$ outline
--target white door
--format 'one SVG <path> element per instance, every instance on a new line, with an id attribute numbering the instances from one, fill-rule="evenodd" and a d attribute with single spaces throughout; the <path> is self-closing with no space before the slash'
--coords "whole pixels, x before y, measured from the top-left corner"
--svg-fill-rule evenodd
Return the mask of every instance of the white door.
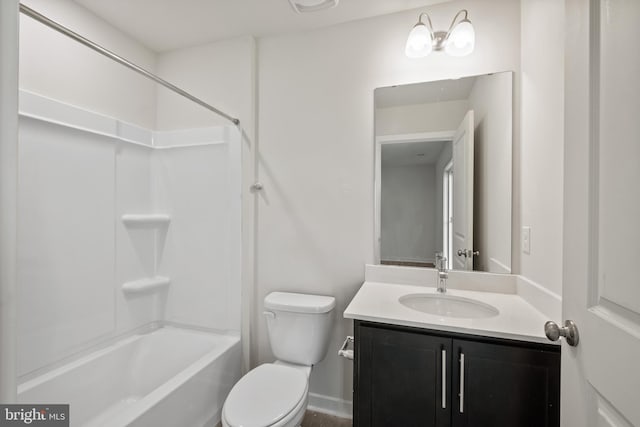
<path id="1" fill-rule="evenodd" d="M 580 334 L 580 343 L 576 348 L 563 343 L 562 364 L 561 418 L 563 427 L 605 427 L 640 426 L 640 268 L 640 102 L 640 0 L 566 0 L 567 25 L 565 73 L 565 191 L 563 253 L 563 317 L 576 321 Z"/>
<path id="2" fill-rule="evenodd" d="M 471 109 L 466 114 L 457 130 L 453 140 L 453 232 L 452 252 L 453 258 L 452 267 L 457 270 L 473 270 L 473 208 L 474 128 L 474 114 Z"/>

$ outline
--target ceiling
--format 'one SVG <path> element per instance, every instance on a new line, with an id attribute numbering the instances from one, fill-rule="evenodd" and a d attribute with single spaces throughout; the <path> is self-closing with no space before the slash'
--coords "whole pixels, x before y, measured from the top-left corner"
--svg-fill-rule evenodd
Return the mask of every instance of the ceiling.
<path id="1" fill-rule="evenodd" d="M 432 165 L 436 163 L 447 141 L 430 141 L 426 142 L 397 143 L 389 144 L 383 144 L 381 148 L 381 165 L 384 167 L 410 166 L 421 165 Z"/>
<path id="2" fill-rule="evenodd" d="M 469 77 L 465 78 L 438 81 L 388 87 L 376 89 L 375 94 L 375 104 L 376 108 L 386 108 L 399 106 L 441 102 L 463 100 L 467 100 L 475 83 L 476 77 Z"/>
<path id="3" fill-rule="evenodd" d="M 160 52 L 202 44 L 214 41 L 248 35 L 261 36 L 309 30 L 360 19 L 412 9 L 451 0 L 340 0 L 337 7 L 312 13 L 300 14 L 294 12 L 288 0 L 87 0 L 74 0 L 126 34 L 137 40 L 153 51 Z"/>

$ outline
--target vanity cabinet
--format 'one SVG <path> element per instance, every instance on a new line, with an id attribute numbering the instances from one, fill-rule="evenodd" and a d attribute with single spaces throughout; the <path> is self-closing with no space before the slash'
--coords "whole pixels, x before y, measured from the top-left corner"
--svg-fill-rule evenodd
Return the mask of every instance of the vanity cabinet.
<path id="1" fill-rule="evenodd" d="M 559 427 L 560 375 L 560 346 L 498 339 L 374 323 L 355 320 L 354 393 L 354 427 L 430 426 L 447 427 Z"/>

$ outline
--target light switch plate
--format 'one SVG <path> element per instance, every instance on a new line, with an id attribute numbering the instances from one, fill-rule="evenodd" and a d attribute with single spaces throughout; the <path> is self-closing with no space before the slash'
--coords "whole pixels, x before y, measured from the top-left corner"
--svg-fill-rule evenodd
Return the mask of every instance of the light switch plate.
<path id="1" fill-rule="evenodd" d="M 526 254 L 530 254 L 531 248 L 531 227 L 529 226 L 523 226 L 522 229 L 522 251 Z"/>

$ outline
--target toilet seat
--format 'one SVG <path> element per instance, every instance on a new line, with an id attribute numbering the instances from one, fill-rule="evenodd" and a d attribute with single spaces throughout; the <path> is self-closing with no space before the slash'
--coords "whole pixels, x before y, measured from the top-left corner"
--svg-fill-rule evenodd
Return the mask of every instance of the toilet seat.
<path id="1" fill-rule="evenodd" d="M 222 417 L 227 425 L 247 427 L 267 427 L 277 425 L 285 425 L 289 418 L 294 418 L 300 410 L 305 408 L 308 392 L 308 380 L 306 374 L 302 371 L 293 367 L 277 364 L 262 364 L 248 373 L 233 387 L 224 404 Z"/>

